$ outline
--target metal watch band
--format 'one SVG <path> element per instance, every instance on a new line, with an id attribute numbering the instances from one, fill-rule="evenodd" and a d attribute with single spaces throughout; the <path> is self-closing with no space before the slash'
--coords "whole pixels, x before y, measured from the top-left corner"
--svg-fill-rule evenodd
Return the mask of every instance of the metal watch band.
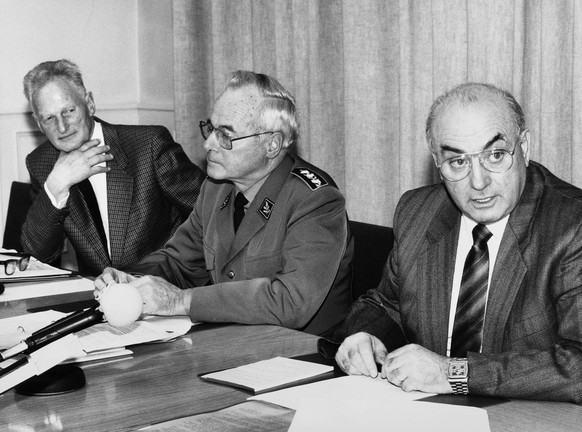
<path id="1" fill-rule="evenodd" d="M 466 382 L 450 382 L 454 394 L 464 395 L 468 394 L 468 383 Z"/>

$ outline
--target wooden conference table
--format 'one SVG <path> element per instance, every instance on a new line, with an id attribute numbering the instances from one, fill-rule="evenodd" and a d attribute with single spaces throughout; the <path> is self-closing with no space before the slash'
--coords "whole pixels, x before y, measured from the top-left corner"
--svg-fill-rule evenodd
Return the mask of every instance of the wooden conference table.
<path id="1" fill-rule="evenodd" d="M 298 356 L 317 352 L 317 336 L 274 326 L 250 326 L 234 325 L 214 326 L 202 324 L 193 328 L 188 334 L 172 342 L 130 347 L 134 353 L 133 358 L 108 362 L 82 364 L 87 382 L 86 387 L 71 393 L 53 396 L 21 396 L 11 389 L 0 396 L 0 430 L 15 431 L 101 431 L 134 430 L 163 421 L 215 411 L 245 402 L 249 393 L 229 387 L 205 382 L 198 378 L 198 374 L 241 365 L 275 356 Z M 582 431 L 582 407 L 567 403 L 516 401 L 510 401 L 487 407 L 491 431 Z M 56 305 L 69 305 L 74 311 L 93 293 L 81 293 L 6 302 L 0 301 L 0 318 L 18 315 Z M 289 410 L 289 415 L 282 417 L 278 430 L 287 430 L 294 413 Z M 232 430 L 242 430 L 239 423 Z M 387 406 L 387 420 L 389 423 L 389 410 Z M 254 420 L 260 422 L 260 416 Z"/>

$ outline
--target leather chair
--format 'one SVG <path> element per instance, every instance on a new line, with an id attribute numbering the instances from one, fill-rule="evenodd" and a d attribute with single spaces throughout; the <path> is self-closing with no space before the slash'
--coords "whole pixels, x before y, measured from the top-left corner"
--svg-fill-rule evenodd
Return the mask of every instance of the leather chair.
<path id="1" fill-rule="evenodd" d="M 350 228 L 354 238 L 353 284 L 352 285 L 352 300 L 355 300 L 369 289 L 376 288 L 381 279 L 384 267 L 394 242 L 393 229 L 389 227 L 360 222 L 350 221 Z"/>
<path id="2" fill-rule="evenodd" d="M 8 249 L 14 249 L 21 252 L 20 239 L 22 227 L 29 209 L 32 204 L 30 193 L 31 189 L 31 184 L 16 181 L 12 181 L 7 214 L 2 247 Z"/>

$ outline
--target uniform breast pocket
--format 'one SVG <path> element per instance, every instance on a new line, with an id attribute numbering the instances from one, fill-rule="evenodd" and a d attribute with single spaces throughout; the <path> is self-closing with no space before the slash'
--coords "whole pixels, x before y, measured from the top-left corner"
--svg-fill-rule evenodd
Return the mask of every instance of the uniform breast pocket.
<path id="1" fill-rule="evenodd" d="M 245 274 L 248 279 L 263 277 L 272 278 L 274 275 L 282 270 L 282 258 L 280 250 L 265 255 L 249 257 L 245 260 Z"/>

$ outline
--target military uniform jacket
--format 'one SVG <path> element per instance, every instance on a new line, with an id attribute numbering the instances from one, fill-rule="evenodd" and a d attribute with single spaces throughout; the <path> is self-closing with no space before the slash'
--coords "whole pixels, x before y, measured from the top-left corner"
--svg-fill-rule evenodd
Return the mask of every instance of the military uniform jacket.
<path id="1" fill-rule="evenodd" d="M 558 179 L 541 165 L 530 161 L 525 188 L 518 204 L 511 214 L 502 238 L 489 289 L 481 353 L 469 352 L 469 393 L 476 394 L 537 399 L 582 402 L 582 191 Z M 403 195 L 397 207 L 394 225 L 395 243 L 379 287 L 362 296 L 353 306 L 340 333 L 344 336 L 360 331 L 366 331 L 379 337 L 390 351 L 405 343 L 416 343 L 442 355 L 446 355 L 449 312 L 456 251 L 461 216 L 443 185 L 439 184 L 410 191 Z"/>
<path id="2" fill-rule="evenodd" d="M 106 176 L 111 257 L 100 239 L 96 225 L 83 196 L 76 185 L 71 187 L 69 199 L 63 210 L 54 207 L 44 189 L 44 184 L 60 153 L 48 140 L 27 156 L 26 163 L 31 178 L 33 203 L 25 221 L 21 238 L 22 249 L 44 262 L 53 262 L 60 257 L 65 236 L 69 238 L 76 252 L 80 271 L 97 276 L 107 266 L 124 269 L 136 263 L 147 254 L 160 248 L 192 211 L 205 176 L 202 170 L 190 161 L 179 144 L 175 143 L 167 129 L 161 126 L 138 126 L 112 125 L 97 119 L 102 124 L 104 139 L 114 158 L 106 164 L 112 169 Z"/>
<path id="3" fill-rule="evenodd" d="M 328 175 L 300 158 L 286 156 L 280 164 L 269 176 L 251 203 L 235 235 L 233 224 L 235 186 L 229 182 L 218 182 L 208 178 L 203 185 L 199 199 L 191 216 L 177 231 L 163 249 L 146 257 L 134 270 L 141 273 L 158 275 L 183 288 L 198 286 L 192 297 L 190 316 L 194 321 L 243 323 L 248 324 L 274 324 L 318 334 L 323 333 L 344 318 L 350 301 L 353 244 L 347 221 L 344 198 Z"/>

